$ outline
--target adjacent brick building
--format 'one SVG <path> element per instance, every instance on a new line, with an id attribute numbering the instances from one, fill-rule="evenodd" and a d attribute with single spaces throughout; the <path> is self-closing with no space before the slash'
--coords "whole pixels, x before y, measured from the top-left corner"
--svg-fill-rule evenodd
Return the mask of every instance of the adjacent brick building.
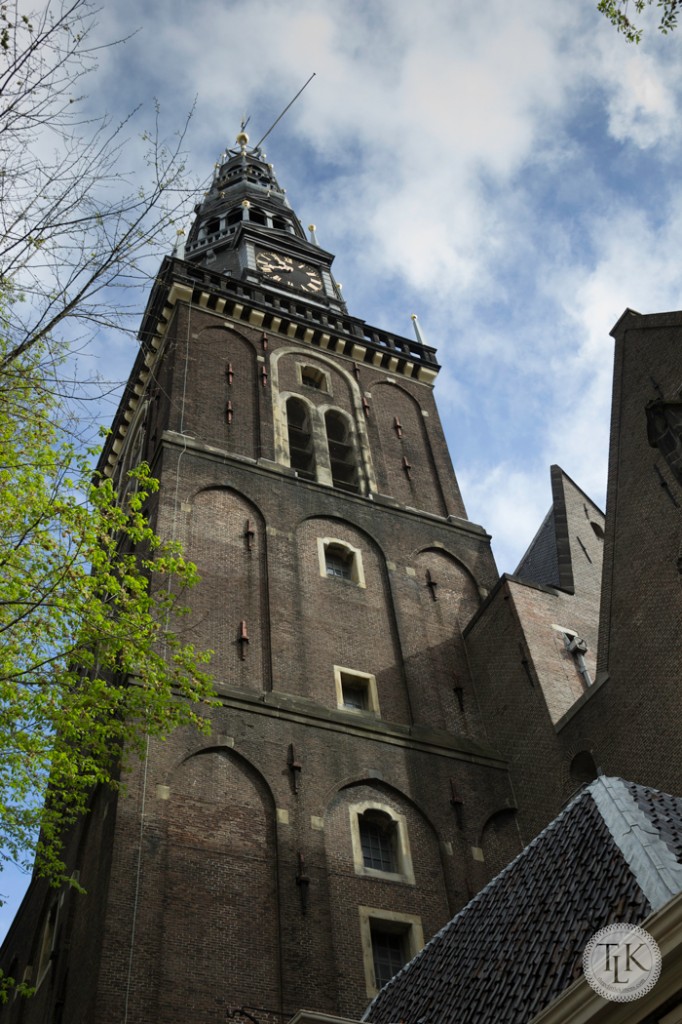
<path id="1" fill-rule="evenodd" d="M 4 946 L 2 967 L 38 986 L 33 1001 L 12 1001 L 0 1014 L 7 1022 L 60 1021 L 76 1024 L 175 1024 L 188 1019 L 281 1021 L 304 1009 L 357 1017 L 380 986 L 536 835 L 603 762 L 611 773 L 639 775 L 617 763 L 629 724 L 612 706 L 602 717 L 614 673 L 627 674 L 611 633 L 611 653 L 595 660 L 603 544 L 609 567 L 617 562 L 602 513 L 557 466 L 552 469 L 552 508 L 515 576 L 498 577 L 485 530 L 467 519 L 432 396 L 438 366 L 433 348 L 369 326 L 348 313 L 332 274 L 333 257 L 307 238 L 263 154 L 242 137 L 220 160 L 183 252 L 165 260 L 154 284 L 140 333 L 141 347 L 100 465 L 123 488 L 127 467 L 147 458 L 161 484 L 151 515 L 159 534 L 181 541 L 203 577 L 192 598 L 189 628 L 197 645 L 210 648 L 219 707 L 211 710 L 211 737 L 180 730 L 163 743 L 155 740 L 120 794 L 94 793 L 91 812 L 69 838 L 68 863 L 88 893 L 50 891 L 34 880 Z M 654 777 L 665 761 L 663 752 L 642 781 L 678 792 L 680 787 Z M 604 592 L 610 615 L 620 592 L 614 581 Z M 616 537 L 633 528 L 619 505 Z"/>

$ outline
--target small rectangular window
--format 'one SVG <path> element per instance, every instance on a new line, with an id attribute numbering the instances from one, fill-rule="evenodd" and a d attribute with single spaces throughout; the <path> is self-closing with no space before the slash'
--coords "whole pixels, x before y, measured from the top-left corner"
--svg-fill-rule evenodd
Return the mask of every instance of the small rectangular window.
<path id="1" fill-rule="evenodd" d="M 367 995 L 372 997 L 410 960 L 416 955 L 423 946 L 423 929 L 418 916 L 361 906 L 359 912 Z"/>
<path id="2" fill-rule="evenodd" d="M 342 678 L 343 707 L 359 710 L 366 710 L 368 706 L 367 695 L 367 687 L 362 685 L 358 685 L 353 681 Z"/>
<path id="3" fill-rule="evenodd" d="M 326 393 L 330 393 L 329 379 L 326 373 L 322 370 L 315 366 L 298 364 L 299 377 L 302 385 L 306 387 L 322 391 Z"/>
<path id="4" fill-rule="evenodd" d="M 337 707 L 352 711 L 367 712 L 378 715 L 379 709 L 375 677 L 371 674 L 356 671 L 336 666 L 334 668 L 337 702 Z"/>
<path id="5" fill-rule="evenodd" d="M 366 587 L 361 550 L 352 546 L 345 541 L 328 538 L 317 538 L 318 551 L 320 570 L 320 575 L 330 579 L 345 580 L 363 589 Z"/>
<path id="6" fill-rule="evenodd" d="M 372 924 L 371 929 L 373 962 L 377 989 L 381 989 L 407 962 L 405 932 L 399 932 L 385 931 L 379 926 Z"/>

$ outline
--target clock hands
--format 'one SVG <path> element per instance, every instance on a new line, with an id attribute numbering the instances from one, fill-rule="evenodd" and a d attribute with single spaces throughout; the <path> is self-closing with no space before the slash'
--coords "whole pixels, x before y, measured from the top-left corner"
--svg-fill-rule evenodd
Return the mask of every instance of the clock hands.
<path id="1" fill-rule="evenodd" d="M 319 271 L 315 268 L 290 256 L 286 256 L 272 251 L 261 251 L 256 258 L 257 267 L 261 272 L 269 277 L 271 281 L 283 284 L 290 288 L 295 288 L 310 293 L 323 292 L 324 286 Z"/>

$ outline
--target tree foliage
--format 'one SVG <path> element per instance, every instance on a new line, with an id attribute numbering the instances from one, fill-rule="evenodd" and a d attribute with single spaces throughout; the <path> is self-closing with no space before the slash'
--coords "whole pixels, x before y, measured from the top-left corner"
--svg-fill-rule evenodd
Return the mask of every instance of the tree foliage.
<path id="1" fill-rule="evenodd" d="M 646 8 L 655 6 L 658 10 L 659 14 L 658 28 L 663 34 L 667 34 L 676 28 L 678 15 L 682 0 L 599 0 L 598 10 L 606 16 L 617 29 L 621 33 L 631 42 L 639 43 L 642 37 L 642 28 L 635 23 L 630 16 L 629 7 L 631 3 L 635 13 L 635 17 L 644 13 Z"/>
<path id="2" fill-rule="evenodd" d="M 0 870 L 9 860 L 28 867 L 35 851 L 35 869 L 55 885 L 67 879 L 61 846 L 66 830 L 86 809 L 95 786 L 118 787 L 122 764 L 142 750 L 149 735 L 162 735 L 184 723 L 207 729 L 203 710 L 213 699 L 206 654 L 199 654 L 182 636 L 182 596 L 196 581 L 196 571 L 175 544 L 162 541 L 149 525 L 148 513 L 157 485 L 145 464 L 134 467 L 118 496 L 110 480 L 92 480 L 92 450 L 82 447 L 83 424 L 73 412 L 88 392 L 74 365 L 73 353 L 88 345 L 101 328 L 125 326 L 132 286 L 148 283 L 144 264 L 165 249 L 177 215 L 192 198 L 184 179 L 181 130 L 170 144 L 162 142 L 157 125 L 144 134 L 147 150 L 145 173 L 126 174 L 123 157 L 132 118 L 117 123 L 91 114 L 80 94 L 84 76 L 95 68 L 99 49 L 93 38 L 97 11 L 91 0 L 44 0 L 37 11 L 26 10 L 20 0 L 8 0 L 0 5 Z M 14 983 L 0 976 L 0 1002 Z"/>
<path id="3" fill-rule="evenodd" d="M 110 480 L 93 481 L 87 454 L 79 454 L 60 423 L 58 402 L 51 392 L 51 358 L 45 344 L 38 344 L 0 373 L 0 759 L 1 858 L 22 861 L 40 831 L 36 867 L 53 882 L 62 881 L 61 840 L 65 828 L 86 809 L 93 786 L 116 786 L 121 758 L 141 749 L 146 734 L 162 734 L 182 723 L 205 726 L 200 704 L 211 700 L 212 687 L 204 668 L 207 658 L 181 639 L 179 598 L 196 580 L 195 567 L 184 559 L 177 545 L 162 542 L 149 525 L 145 509 L 157 486 L 144 463 L 131 471 L 125 499 L 119 501 Z M 8 346 L 0 339 L 0 355 Z"/>

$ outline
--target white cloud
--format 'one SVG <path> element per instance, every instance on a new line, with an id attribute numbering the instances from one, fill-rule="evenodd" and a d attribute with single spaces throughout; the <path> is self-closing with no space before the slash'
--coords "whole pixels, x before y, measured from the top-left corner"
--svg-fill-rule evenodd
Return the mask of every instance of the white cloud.
<path id="1" fill-rule="evenodd" d="M 663 40 L 652 34 L 639 48 L 628 47 L 591 5 L 552 4 L 434 0 L 420 7 L 386 0 L 350 7 L 325 0 L 302 0 L 286 6 L 275 0 L 236 0 L 223 4 L 150 0 L 143 9 L 123 0 L 106 6 L 106 17 L 125 31 L 142 20 L 145 29 L 123 53 L 128 75 L 121 75 L 120 50 L 107 53 L 108 70 L 134 94 L 158 92 L 163 104 L 185 109 L 196 91 L 200 99 L 192 137 L 194 165 L 204 172 L 234 132 L 243 111 L 253 115 L 249 128 L 255 141 L 313 70 L 318 75 L 265 145 L 305 224 L 314 219 L 322 245 L 338 253 L 337 266 L 352 313 L 410 335 L 409 313 L 416 311 L 445 368 L 439 394 L 446 430 L 453 441 L 455 466 L 467 465 L 464 501 L 499 538 L 523 550 L 550 502 L 548 465 L 556 461 L 598 500 L 603 500 L 612 352 L 608 331 L 626 305 L 651 310 L 679 305 L 680 279 L 676 249 L 681 224 L 672 174 L 680 144 L 678 63 L 682 32 Z"/>
<path id="2" fill-rule="evenodd" d="M 601 36 L 599 49 L 600 67 L 599 81 L 605 91 L 609 132 L 617 141 L 630 142 L 643 149 L 669 141 L 671 136 L 679 136 L 679 64 L 678 41 L 673 38 L 666 40 L 648 33 L 642 46 L 631 47 L 614 46 L 612 38 Z"/>
<path id="3" fill-rule="evenodd" d="M 492 466 L 482 475 L 470 470 L 460 473 L 460 483 L 468 513 L 473 520 L 480 521 L 479 517 L 474 514 L 475 510 L 486 509 L 486 516 L 483 524 L 492 536 L 492 545 L 499 572 L 513 572 L 551 505 L 552 500 L 549 467 L 541 467 L 537 464 L 525 468 L 505 463 Z"/>

